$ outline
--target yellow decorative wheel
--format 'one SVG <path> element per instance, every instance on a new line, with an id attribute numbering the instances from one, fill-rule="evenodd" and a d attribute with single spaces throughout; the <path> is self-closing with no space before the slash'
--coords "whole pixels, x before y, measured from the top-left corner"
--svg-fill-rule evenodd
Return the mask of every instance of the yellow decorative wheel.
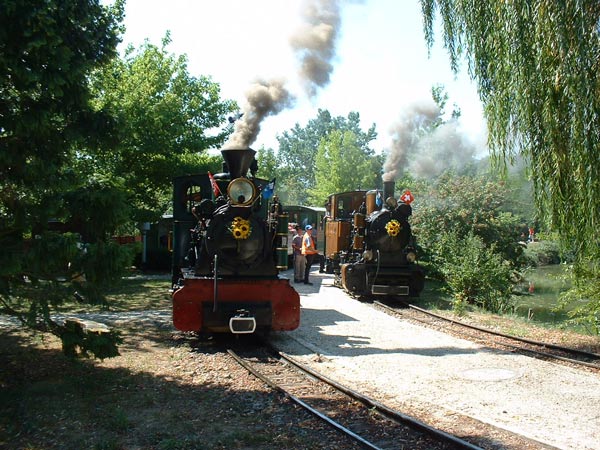
<path id="1" fill-rule="evenodd" d="M 388 234 L 388 235 L 392 237 L 396 237 L 399 233 L 401 229 L 401 225 L 400 224 L 397 220 L 394 219 L 387 223 L 385 227 Z"/>
<path id="2" fill-rule="evenodd" d="M 230 228 L 230 231 L 235 239 L 238 240 L 242 239 L 246 239 L 250 236 L 251 232 L 251 226 L 249 221 L 242 218 L 238 216 L 239 217 L 235 217 Z"/>

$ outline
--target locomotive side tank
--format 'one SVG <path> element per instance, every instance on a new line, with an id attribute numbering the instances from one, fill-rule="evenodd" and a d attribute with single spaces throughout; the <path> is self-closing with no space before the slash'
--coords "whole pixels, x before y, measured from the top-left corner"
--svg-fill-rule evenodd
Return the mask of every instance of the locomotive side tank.
<path id="1" fill-rule="evenodd" d="M 412 214 L 412 195 L 407 191 L 397 200 L 394 196 L 395 182 L 385 182 L 383 192 L 379 190 L 345 192 L 329 196 L 328 206 L 329 214 L 326 224 L 326 271 L 336 273 L 336 284 L 352 294 L 359 296 L 418 296 L 424 286 L 424 272 L 417 262 L 416 243 L 410 227 L 409 218 Z"/>
<path id="2" fill-rule="evenodd" d="M 228 171 L 214 176 L 210 174 L 180 177 L 174 181 L 173 323 L 180 331 L 245 333 L 293 330 L 299 326 L 300 306 L 299 295 L 287 280 L 278 276 L 279 271 L 287 269 L 287 219 L 276 196 L 272 195 L 273 187 L 267 181 L 255 177 L 257 167 L 253 149 L 227 149 L 221 151 Z"/>

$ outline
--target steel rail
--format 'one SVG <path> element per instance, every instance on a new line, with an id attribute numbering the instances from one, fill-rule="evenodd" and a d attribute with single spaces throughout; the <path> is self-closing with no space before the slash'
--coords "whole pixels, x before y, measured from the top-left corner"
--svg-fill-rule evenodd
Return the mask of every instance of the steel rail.
<path id="1" fill-rule="evenodd" d="M 256 370 L 241 357 L 232 350 L 228 348 L 227 352 L 233 357 L 235 361 L 255 376 L 264 382 L 273 389 L 281 393 L 289 398 L 294 402 L 318 418 L 357 442 L 366 448 L 376 450 L 384 450 L 365 439 L 359 435 L 353 432 L 336 421 L 306 403 L 292 394 L 263 374 Z"/>
<path id="2" fill-rule="evenodd" d="M 391 420 L 405 424 L 412 428 L 423 432 L 441 441 L 451 444 L 459 449 L 478 450 L 483 450 L 482 448 L 443 431 L 432 427 L 414 418 L 400 412 L 392 409 L 377 401 L 355 391 L 337 382 L 314 370 L 268 344 L 274 352 L 283 359 L 309 375 L 327 384 L 360 402 L 366 406 L 375 410 Z"/>
<path id="3" fill-rule="evenodd" d="M 523 338 L 495 331 L 474 325 L 469 324 L 437 314 L 411 304 L 403 303 L 409 308 L 444 321 L 485 333 L 529 344 L 565 352 L 571 354 L 600 360 L 600 354 L 593 353 L 582 350 L 565 347 L 554 344 Z M 600 369 L 600 365 L 594 363 L 561 356 L 537 350 L 528 349 L 521 347 L 505 343 L 498 343 L 507 347 L 541 355 L 559 360 L 597 369 Z M 398 310 L 382 302 L 376 301 L 373 303 L 397 313 Z"/>

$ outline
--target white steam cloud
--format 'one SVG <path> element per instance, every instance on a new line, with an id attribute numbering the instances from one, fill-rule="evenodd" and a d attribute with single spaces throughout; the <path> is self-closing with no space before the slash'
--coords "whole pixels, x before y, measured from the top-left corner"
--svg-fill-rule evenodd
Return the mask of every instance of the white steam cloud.
<path id="1" fill-rule="evenodd" d="M 460 132 L 457 120 L 451 120 L 437 126 L 431 131 L 427 131 L 435 122 L 440 120 L 440 111 L 437 105 L 433 102 L 413 104 L 391 128 L 392 142 L 384 166 L 383 181 L 389 181 L 396 180 L 405 170 L 418 177 L 429 178 L 436 177 L 450 168 L 460 172 L 471 163 L 475 161 L 476 149 Z"/>

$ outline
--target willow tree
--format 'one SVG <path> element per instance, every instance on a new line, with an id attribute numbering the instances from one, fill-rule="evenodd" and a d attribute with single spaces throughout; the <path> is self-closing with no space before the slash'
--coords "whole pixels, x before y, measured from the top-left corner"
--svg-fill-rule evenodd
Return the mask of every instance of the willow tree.
<path id="1" fill-rule="evenodd" d="M 600 160 L 599 156 L 600 108 L 599 62 L 600 52 L 599 29 L 600 3 L 596 0 L 577 0 L 558 2 L 551 0 L 514 0 L 498 2 L 477 2 L 462 0 L 421 0 L 426 39 L 430 47 L 434 40 L 434 23 L 437 13 L 441 16 L 444 44 L 448 51 L 452 68 L 456 72 L 463 57 L 467 60 L 470 75 L 477 83 L 489 130 L 489 146 L 497 162 L 511 161 L 518 153 L 526 159 L 534 186 L 536 204 L 541 215 L 549 220 L 550 225 L 569 241 L 574 240 L 581 256 L 597 252 L 597 231 L 600 221 Z"/>
<path id="2" fill-rule="evenodd" d="M 584 307 L 575 310 L 576 320 L 587 324 L 600 334 L 600 249 L 598 245 L 597 230 L 600 223 L 600 138 L 600 69 L 600 3 L 596 0 L 511 0 L 491 2 L 481 2 L 462 0 L 421 0 L 426 40 L 431 48 L 434 38 L 434 20 L 438 11 L 442 22 L 444 43 L 449 53 L 452 68 L 456 72 L 462 57 L 466 59 L 471 77 L 476 81 L 488 123 L 490 149 L 497 162 L 510 161 L 519 153 L 527 163 L 533 184 L 537 211 L 565 241 L 575 245 L 579 262 L 576 268 L 575 288 L 570 292 L 572 299 L 588 299 Z"/>

